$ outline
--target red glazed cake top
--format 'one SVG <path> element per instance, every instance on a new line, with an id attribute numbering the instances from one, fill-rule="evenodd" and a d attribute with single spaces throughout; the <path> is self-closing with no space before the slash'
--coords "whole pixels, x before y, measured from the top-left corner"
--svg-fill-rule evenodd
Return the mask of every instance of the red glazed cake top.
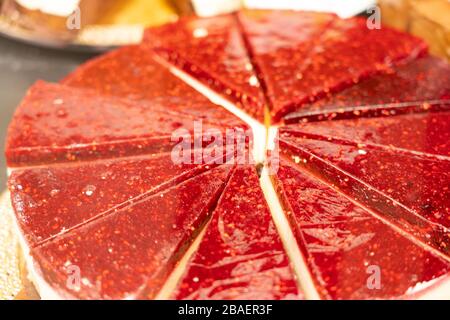
<path id="1" fill-rule="evenodd" d="M 185 272 L 173 296 L 176 299 L 213 299 L 262 300 L 297 299 L 302 298 L 289 265 L 289 261 L 284 249 L 259 185 L 259 181 L 255 168 L 251 166 L 239 166 L 234 172 L 212 216 L 203 239 L 195 255 L 188 264 Z"/>
<path id="2" fill-rule="evenodd" d="M 450 207 L 448 186 L 450 167 L 448 157 L 450 146 L 445 138 L 449 133 L 448 126 L 449 112 L 431 114 L 418 114 L 398 116 L 387 120 L 383 118 L 344 120 L 331 123 L 312 123 L 305 126 L 305 134 L 301 124 L 280 131 L 280 147 L 288 155 L 295 158 L 306 167 L 329 183 L 335 185 L 350 196 L 393 223 L 435 249 L 448 256 L 450 247 L 448 211 Z M 396 128 L 394 137 L 389 134 L 394 125 Z M 320 135 L 328 131 L 334 135 Z"/>
<path id="3" fill-rule="evenodd" d="M 306 258 L 314 281 L 322 298 L 327 299 L 366 299 L 374 296 L 385 299 L 399 298 L 407 294 L 415 294 L 413 288 L 419 283 L 425 283 L 447 274 L 450 270 L 450 262 L 435 255 L 410 239 L 405 237 L 375 217 L 371 213 L 325 183 L 301 168 L 292 160 L 282 159 L 276 179 L 280 193 L 286 204 L 285 208 L 291 217 L 291 224 L 296 232 L 296 239 Z M 372 282 L 369 276 L 373 270 L 380 271 L 382 285 L 377 287 L 376 279 Z"/>
<path id="4" fill-rule="evenodd" d="M 175 23 L 152 29 L 147 30 L 145 37 L 144 44 L 152 48 L 156 53 L 224 96 L 236 103 L 252 116 L 261 121 L 264 120 L 265 99 L 245 45 L 236 17 L 232 14 L 211 18 L 184 18 Z"/>
<path id="5" fill-rule="evenodd" d="M 443 109 L 450 98 L 450 66 L 443 60 L 430 56 L 426 56 L 410 63 L 395 68 L 379 75 L 374 76 L 338 93 L 330 94 L 314 103 L 301 106 L 297 111 L 290 114 L 285 117 L 286 122 L 297 122 L 305 119 L 316 120 L 343 118 L 353 117 L 356 113 L 370 115 L 389 115 L 431 109 Z"/>
<path id="6" fill-rule="evenodd" d="M 343 20 L 330 16 L 315 13 L 271 12 L 243 12 L 238 14 L 255 63 L 260 71 L 271 107 L 271 114 L 275 121 L 279 121 L 283 116 L 304 104 L 322 97 L 330 92 L 336 92 L 380 71 L 385 70 L 394 64 L 412 59 L 426 52 L 426 46 L 423 41 L 406 34 L 384 27 L 380 30 L 371 30 L 367 27 L 365 19 L 359 18 Z M 291 42 L 287 48 L 281 44 Z M 272 28 L 263 28 L 270 24 Z"/>
<path id="7" fill-rule="evenodd" d="M 125 206 L 100 218 L 66 232 L 54 239 L 41 244 L 32 250 L 32 255 L 38 259 L 44 278 L 49 282 L 64 296 L 91 299 L 153 298 L 162 286 L 176 263 L 176 258 L 184 252 L 201 225 L 205 223 L 210 212 L 222 191 L 232 167 L 222 166 L 170 188 Z M 77 266 L 80 270 L 81 281 L 78 287 L 67 287 L 67 270 L 68 266 Z"/>
<path id="8" fill-rule="evenodd" d="M 9 128 L 6 155 L 12 171 L 9 184 L 16 220 L 35 267 L 34 271 L 58 297 L 90 299 L 149 299 L 162 296 L 180 299 L 297 299 L 316 297 L 327 299 L 413 298 L 448 279 L 450 265 L 449 174 L 450 139 L 449 112 L 450 68 L 446 62 L 427 56 L 423 41 L 387 28 L 369 31 L 363 19 L 342 20 L 333 15 L 286 11 L 244 11 L 236 14 L 205 19 L 191 18 L 148 31 L 143 45 L 116 49 L 81 66 L 59 84 L 36 82 L 20 105 Z M 235 163 L 238 150 L 248 155 L 248 140 L 236 151 L 236 140 L 218 142 L 223 149 L 208 148 L 216 139 L 209 129 L 223 137 L 231 130 L 247 130 L 249 125 L 221 106 L 215 104 L 181 79 L 177 67 L 262 122 L 268 105 L 272 121 L 279 124 L 276 148 L 267 163 Z M 173 160 L 182 138 L 187 138 L 189 151 L 181 163 Z M 76 269 L 80 282 L 68 282 L 70 272 Z M 381 287 L 367 272 L 381 272 Z M 212 162 L 205 162 L 205 152 L 212 150 Z M 175 290 L 167 292 L 175 275 Z"/>
<path id="9" fill-rule="evenodd" d="M 34 164 L 42 164 L 54 161 L 60 162 L 75 161 L 171 151 L 178 141 L 171 141 L 173 132 L 181 129 L 194 136 L 195 123 L 200 124 L 205 132 L 209 128 L 223 131 L 235 128 L 246 128 L 246 125 L 232 114 L 206 100 L 190 100 L 175 96 L 161 96 L 151 99 L 135 100 L 99 94 L 92 90 L 74 88 L 63 85 L 41 82 L 36 83 L 29 91 L 19 107 L 9 128 L 7 143 L 7 152 L 8 166 L 13 167 Z"/>

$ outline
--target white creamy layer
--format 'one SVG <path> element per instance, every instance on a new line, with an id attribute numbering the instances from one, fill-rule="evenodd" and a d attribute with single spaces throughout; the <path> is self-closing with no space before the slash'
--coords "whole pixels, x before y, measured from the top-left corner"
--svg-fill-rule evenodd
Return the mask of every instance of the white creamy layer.
<path id="1" fill-rule="evenodd" d="M 253 131 L 253 157 L 256 163 L 263 163 L 266 157 L 265 152 L 267 144 L 267 129 L 265 125 L 256 120 L 252 117 L 229 101 L 201 83 L 183 71 L 175 67 L 157 56 L 154 56 L 155 60 L 166 67 L 176 76 L 195 89 L 214 103 L 224 108 L 246 123 Z"/>
<path id="2" fill-rule="evenodd" d="M 34 260 L 30 254 L 30 249 L 18 225 L 16 217 L 12 208 L 9 200 L 4 202 L 8 204 L 8 208 L 3 208 L 13 217 L 14 225 L 14 230 L 16 235 L 26 264 L 28 279 L 32 282 L 40 296 L 44 300 L 63 300 L 64 298 L 59 295 L 44 279 L 35 264 Z M 10 198 L 10 192 L 5 192 L 4 196 Z M 8 175 L 12 170 L 8 169 Z"/>

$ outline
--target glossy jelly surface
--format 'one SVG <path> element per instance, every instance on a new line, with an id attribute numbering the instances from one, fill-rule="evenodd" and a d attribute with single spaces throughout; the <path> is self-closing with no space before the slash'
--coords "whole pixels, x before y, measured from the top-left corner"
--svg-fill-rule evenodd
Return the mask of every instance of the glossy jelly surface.
<path id="1" fill-rule="evenodd" d="M 59 164 L 14 171 L 9 182 L 11 191 L 13 192 L 12 203 L 17 215 L 20 228 L 24 231 L 27 241 L 33 246 L 56 236 L 65 231 L 76 227 L 91 220 L 108 214 L 158 192 L 160 190 L 181 182 L 195 175 L 208 170 L 214 165 L 174 164 L 170 153 L 161 154 L 70 164 Z"/>
<path id="2" fill-rule="evenodd" d="M 296 233 L 296 238 L 305 256 L 317 289 L 323 299 L 374 299 L 411 298 L 424 288 L 431 286 L 445 276 L 450 270 L 450 262 L 440 258 L 414 241 L 404 236 L 363 208 L 359 206 L 328 184 L 298 166 L 293 159 L 283 157 L 280 162 L 280 168 L 275 178 L 280 196 L 284 201 L 286 211 L 291 220 L 291 224 Z"/>
<path id="3" fill-rule="evenodd" d="M 177 299 L 248 299 L 252 300 L 295 299 L 303 298 L 298 288 L 286 254 L 259 185 L 259 180 L 254 166 L 239 166 L 234 172 L 216 208 L 198 249 L 187 266 L 184 274 L 173 296 Z"/>
<path id="4" fill-rule="evenodd" d="M 426 56 L 410 63 L 389 70 L 385 73 L 372 77 L 340 92 L 328 95 L 314 103 L 302 106 L 298 111 L 284 117 L 287 122 L 296 122 L 306 118 L 319 120 L 354 117 L 362 115 L 384 115 L 388 116 L 393 114 L 412 111 L 421 112 L 428 109 L 448 109 L 450 104 L 450 65 L 444 60 L 430 56 Z"/>
<path id="5" fill-rule="evenodd" d="M 132 100 L 105 95 L 98 95 L 95 90 L 77 89 L 63 85 L 47 83 L 40 81 L 31 88 L 19 107 L 9 128 L 6 153 L 9 167 L 46 163 L 51 161 L 64 162 L 147 153 L 169 152 L 180 141 L 172 139 L 174 133 L 179 132 L 178 136 L 190 137 L 193 144 L 195 139 L 194 130 L 198 125 L 197 139 L 202 139 L 203 130 L 214 129 L 224 132 L 228 128 L 246 128 L 245 124 L 224 109 L 204 101 L 186 100 L 181 97 L 159 97 L 152 100 Z"/>
<path id="6" fill-rule="evenodd" d="M 302 125 L 295 126 L 280 130 L 280 147 L 304 166 L 337 187 L 353 199 L 357 200 L 383 217 L 437 250 L 444 255 L 449 256 L 450 240 L 449 234 L 450 221 L 449 216 L 450 204 L 449 175 L 450 169 L 448 136 L 450 132 L 448 124 L 448 112 L 405 115 L 390 118 L 391 124 L 383 118 L 347 120 L 337 121 L 329 124 L 323 122 L 307 124 L 303 133 Z M 332 130 L 333 126 L 347 128 L 344 130 Z M 329 128 L 333 132 L 332 136 L 325 134 Z"/>
<path id="7" fill-rule="evenodd" d="M 150 47 L 158 54 L 235 103 L 256 119 L 263 121 L 265 104 L 264 95 L 249 56 L 235 15 L 224 15 L 211 18 L 184 18 L 175 23 L 147 30 L 144 43 Z"/>
<path id="8" fill-rule="evenodd" d="M 232 167 L 222 166 L 170 188 L 130 204 L 103 217 L 73 229 L 32 249 L 31 254 L 39 264 L 42 275 L 63 297 L 74 297 L 84 299 L 123 299 L 138 298 L 147 286 L 152 289 L 146 292 L 146 298 L 153 298 L 164 283 L 177 261 L 177 257 L 184 252 L 199 228 L 206 220 L 222 191 Z M 78 270 L 79 283 L 68 282 L 72 270 Z"/>
<path id="9" fill-rule="evenodd" d="M 91 89 L 96 91 L 101 94 L 118 96 L 124 98 L 141 100 L 167 97 L 170 99 L 177 97 L 187 99 L 186 102 L 193 100 L 199 100 L 207 103 L 207 99 L 187 84 L 176 77 L 166 68 L 154 60 L 152 52 L 141 46 L 129 46 L 114 50 L 89 61 L 64 78 L 61 83 L 68 86 Z"/>
<path id="10" fill-rule="evenodd" d="M 349 143 L 374 146 L 388 150 L 403 152 L 413 152 L 427 156 L 450 156 L 450 132 L 449 128 L 450 118 L 450 112 L 427 112 L 429 113 L 410 114 L 387 117 L 363 118 L 348 120 L 333 121 L 321 123 L 309 123 L 298 125 L 290 125 L 282 128 L 280 132 L 292 133 L 293 136 L 344 143 Z M 450 108 L 450 101 L 447 107 Z"/>
<path id="11" fill-rule="evenodd" d="M 279 121 L 283 116 L 306 103 L 317 99 L 331 92 L 339 91 L 397 63 L 413 59 L 426 51 L 426 45 L 420 40 L 411 36 L 386 27 L 370 30 L 366 24 L 366 19 L 355 18 L 344 20 L 309 12 L 249 12 L 245 11 L 239 14 L 253 59 L 261 72 L 271 105 L 271 114 L 274 121 Z M 282 44 L 288 42 L 293 39 L 287 51 Z M 264 28 L 269 24 L 271 28 Z"/>
<path id="12" fill-rule="evenodd" d="M 428 55 L 423 41 L 392 29 L 368 30 L 365 19 L 340 19 L 333 15 L 305 12 L 251 10 L 210 18 L 183 18 L 174 23 L 147 31 L 143 45 L 120 48 L 84 64 L 56 85 L 40 81 L 33 86 L 19 106 L 8 131 L 6 156 L 11 172 L 9 187 L 18 227 L 30 253 L 37 276 L 59 297 L 87 299 L 150 299 L 161 296 L 179 299 L 300 299 L 319 296 L 324 299 L 417 298 L 429 293 L 444 295 L 443 284 L 450 284 L 450 175 L 449 64 Z M 279 133 L 269 164 L 273 164 L 272 185 L 258 176 L 261 164 L 235 162 L 237 154 L 248 154 L 248 142 L 238 145 L 234 139 L 229 150 L 228 130 L 247 130 L 247 124 L 188 85 L 167 61 L 225 97 L 259 121 L 268 120 L 267 106 Z M 180 158 L 180 143 L 190 151 Z M 218 143 L 223 149 L 207 148 Z"/>

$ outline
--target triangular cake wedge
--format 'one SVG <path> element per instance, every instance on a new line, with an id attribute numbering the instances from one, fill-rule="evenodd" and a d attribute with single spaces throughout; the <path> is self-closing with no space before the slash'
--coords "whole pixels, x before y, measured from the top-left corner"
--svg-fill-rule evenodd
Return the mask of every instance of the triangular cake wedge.
<path id="1" fill-rule="evenodd" d="M 229 100 L 235 103 L 250 115 L 262 122 L 264 121 L 265 109 L 265 99 L 257 76 L 254 70 L 243 39 L 235 15 L 225 15 L 209 18 L 182 18 L 177 22 L 156 28 L 148 29 L 145 34 L 144 45 L 150 47 L 160 56 Z"/>
<path id="2" fill-rule="evenodd" d="M 392 118 L 390 133 L 387 119 L 382 118 L 349 120 L 343 120 L 331 123 L 325 122 L 312 123 L 305 125 L 306 131 L 314 131 L 314 135 L 303 133 L 301 124 L 294 131 L 281 129 L 280 136 L 280 150 L 299 164 L 314 172 L 349 196 L 375 212 L 390 222 L 419 239 L 445 256 L 450 256 L 450 222 L 448 218 L 450 193 L 449 186 L 450 176 L 449 143 L 448 111 L 445 113 L 404 115 Z M 327 131 L 326 126 L 341 126 L 347 130 L 334 130 L 332 136 L 319 134 Z M 353 131 L 354 139 L 348 139 Z M 392 130 L 397 125 L 398 131 Z"/>
<path id="3" fill-rule="evenodd" d="M 246 165 L 239 165 L 234 172 L 214 212 L 198 249 L 187 265 L 184 274 L 171 298 L 178 299 L 236 299 L 240 300 L 289 299 L 299 299 L 303 297 L 299 290 L 287 257 L 263 194 L 259 186 L 259 181 L 255 167 Z"/>
<path id="4" fill-rule="evenodd" d="M 131 299 L 139 297 L 141 292 L 146 287 L 146 298 L 153 298 L 160 289 L 178 261 L 207 220 L 225 186 L 233 167 L 228 165 L 223 165 L 166 190 L 130 204 L 97 220 L 92 221 L 60 235 L 31 249 L 30 254 L 34 262 L 34 274 L 38 276 L 37 287 L 52 289 L 47 294 L 54 298 L 101 299 Z"/>
<path id="5" fill-rule="evenodd" d="M 280 132 L 297 137 L 339 142 L 345 144 L 359 144 L 363 147 L 369 145 L 387 149 L 393 149 L 406 152 L 412 152 L 432 157 L 450 156 L 450 132 L 449 128 L 450 118 L 450 111 L 443 112 L 424 112 L 416 114 L 411 114 L 386 117 L 363 118 L 335 121 L 299 124 L 295 124 L 282 127 Z M 443 108 L 450 110 L 450 100 L 447 104 L 443 104 Z"/>
<path id="6" fill-rule="evenodd" d="M 112 95 L 124 98 L 141 100 L 146 99 L 153 100 L 157 98 L 167 97 L 171 100 L 178 96 L 185 105 L 191 100 L 202 101 L 209 105 L 208 99 L 184 82 L 172 74 L 167 68 L 156 62 L 148 48 L 136 45 L 117 49 L 93 59 L 82 65 L 62 80 L 61 83 L 68 86 L 91 89 L 103 95 Z"/>
<path id="7" fill-rule="evenodd" d="M 273 116 L 275 111 L 290 103 L 298 91 L 294 84 L 300 81 L 302 73 L 308 65 L 308 59 L 319 38 L 337 17 L 330 14 L 307 12 L 299 12 L 283 10 L 246 10 L 238 12 L 238 17 L 254 66 L 270 104 Z"/>
<path id="8" fill-rule="evenodd" d="M 411 60 L 427 51 L 424 42 L 410 35 L 385 27 L 372 30 L 368 28 L 366 19 L 356 18 L 343 20 L 335 18 L 329 23 L 330 17 L 315 13 L 301 12 L 275 13 L 268 11 L 261 14 L 243 11 L 239 15 L 257 70 L 260 70 L 264 86 L 267 90 L 271 107 L 271 114 L 275 122 L 280 120 L 285 115 L 299 108 L 304 104 L 320 98 L 330 92 L 338 91 L 350 86 L 378 72 L 386 70 L 394 64 Z M 306 36 L 302 35 L 303 42 L 298 43 L 298 29 L 293 31 L 285 27 L 288 21 L 295 21 L 295 25 L 303 24 Z M 290 47 L 266 46 L 267 38 L 273 43 L 287 43 L 286 39 L 295 38 Z M 280 30 L 276 33 L 272 32 L 275 28 Z"/>
<path id="9" fill-rule="evenodd" d="M 51 164 L 41 167 L 14 170 L 9 180 L 9 186 L 12 196 L 12 204 L 16 214 L 17 223 L 28 245 L 32 247 L 56 237 L 60 234 L 92 220 L 119 210 L 152 195 L 217 166 L 221 163 L 225 163 L 226 158 L 217 157 L 217 163 L 203 164 L 174 163 L 170 152 L 161 154 L 66 164 Z"/>
<path id="10" fill-rule="evenodd" d="M 285 122 L 290 123 L 308 120 L 339 119 L 366 116 L 379 116 L 421 111 L 433 109 L 437 110 L 443 109 L 446 102 L 450 105 L 450 65 L 444 60 L 430 56 L 426 56 L 410 63 L 394 68 L 388 72 L 374 76 L 340 92 L 330 94 L 314 103 L 302 106 L 298 112 L 293 112 L 284 118 Z"/>
<path id="11" fill-rule="evenodd" d="M 58 84 L 51 84 L 39 80 L 30 90 L 18 108 L 9 128 L 6 150 L 8 166 L 13 167 L 36 165 L 52 162 L 68 162 L 113 157 L 165 152 L 171 151 L 181 140 L 193 143 L 191 148 L 208 146 L 212 141 L 204 141 L 203 136 L 210 129 L 220 133 L 224 137 L 227 129 L 245 131 L 247 127 L 243 122 L 224 109 L 204 100 L 189 100 L 178 97 L 165 96 L 142 100 L 125 99 L 107 95 L 100 95 L 94 90 L 78 89 Z M 224 139 L 224 144 L 229 143 Z"/>
<path id="12" fill-rule="evenodd" d="M 300 248 L 304 256 L 319 294 L 324 299 L 408 299 L 424 297 L 432 290 L 441 292 L 450 278 L 450 261 L 440 257 L 410 238 L 406 237 L 364 208 L 299 166 L 291 159 L 281 156 L 277 173 L 272 177 Z"/>

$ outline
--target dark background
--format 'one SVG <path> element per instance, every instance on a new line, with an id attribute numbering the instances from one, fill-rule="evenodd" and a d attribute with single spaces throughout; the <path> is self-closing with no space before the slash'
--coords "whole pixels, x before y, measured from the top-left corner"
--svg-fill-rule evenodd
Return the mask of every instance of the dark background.
<path id="1" fill-rule="evenodd" d="M 6 169 L 4 152 L 5 145 L 6 131 L 15 109 L 25 94 L 27 90 L 36 80 L 40 79 L 50 81 L 57 81 L 73 70 L 80 64 L 92 56 L 92 54 L 71 52 L 67 52 L 59 50 L 40 48 L 24 44 L 8 39 L 0 37 L 0 193 L 6 186 Z"/>

